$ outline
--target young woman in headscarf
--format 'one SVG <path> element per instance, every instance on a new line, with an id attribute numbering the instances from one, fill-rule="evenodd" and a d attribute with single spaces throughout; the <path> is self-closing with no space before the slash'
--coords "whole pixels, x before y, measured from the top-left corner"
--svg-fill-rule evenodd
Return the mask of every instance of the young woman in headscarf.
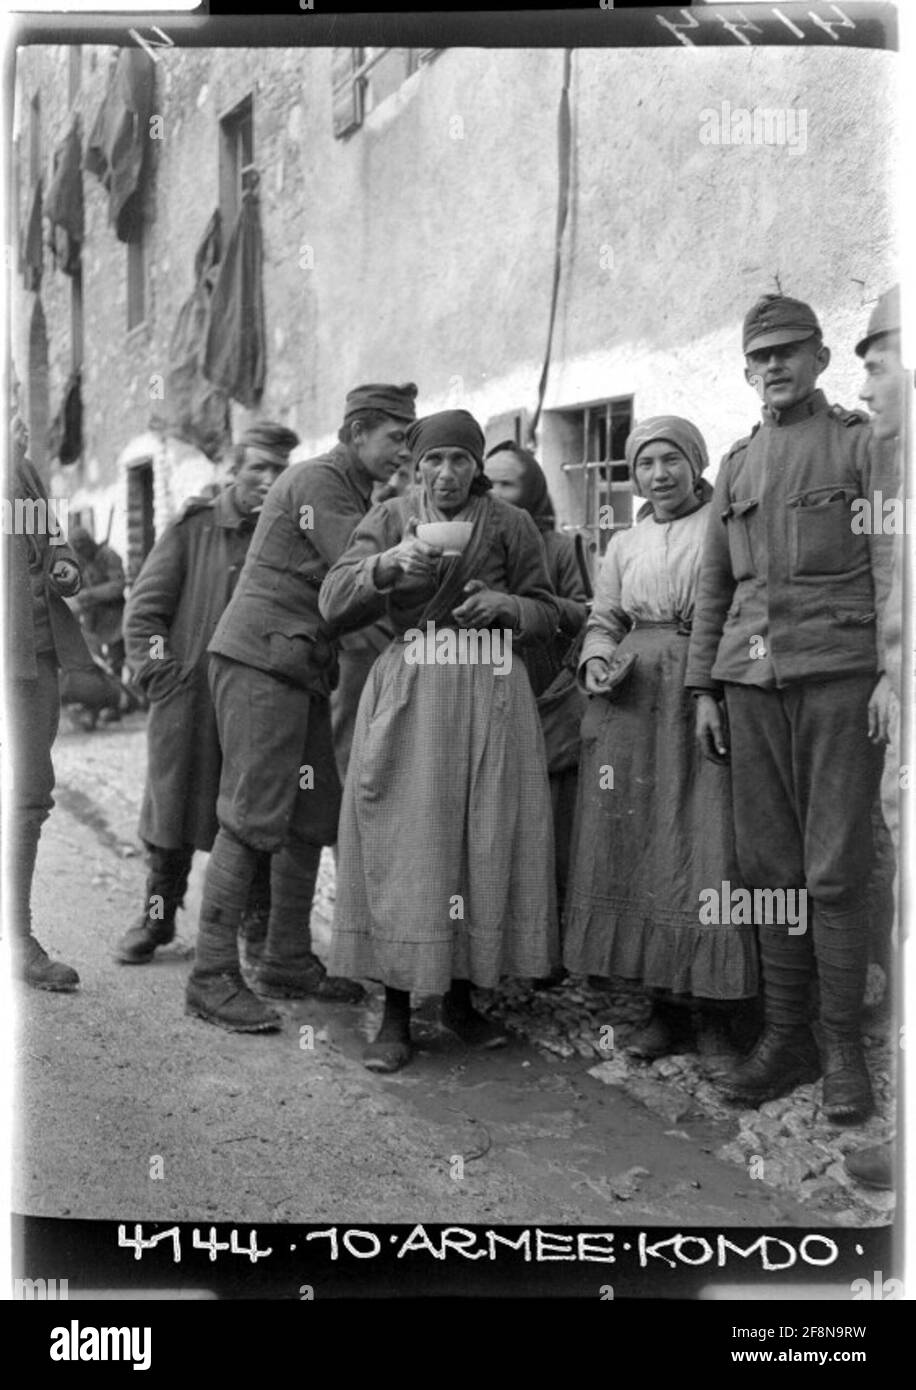
<path id="1" fill-rule="evenodd" d="M 547 641 L 557 629 L 558 614 L 537 529 L 526 513 L 493 498 L 483 467 L 483 431 L 468 412 L 454 409 L 417 420 L 407 431 L 420 482 L 369 512 L 322 584 L 318 607 L 336 633 L 388 616 L 397 635 L 371 670 L 360 701 L 340 820 L 336 912 L 331 951 L 332 969 L 385 984 L 385 1007 L 381 1030 L 363 1055 L 369 1069 L 394 1072 L 411 1059 L 410 994 L 443 995 L 442 1021 L 470 1045 L 495 1046 L 506 1038 L 471 1006 L 471 985 L 493 988 L 503 976 L 545 976 L 558 962 L 549 792 L 543 743 L 529 678 L 511 648 L 526 641 Z M 461 629 L 472 629 L 492 647 L 512 635 L 501 660 L 434 661 L 428 634 L 455 643 Z M 471 523 L 470 539 L 462 553 L 451 555 L 415 535 L 418 523 L 453 520 Z M 427 642 L 418 660 L 417 633 Z"/>
<path id="2" fill-rule="evenodd" d="M 569 869 L 569 852 L 575 804 L 581 721 L 586 701 L 564 659 L 587 618 L 586 593 L 572 538 L 558 531 L 545 475 L 534 454 L 510 440 L 495 445 L 486 455 L 485 468 L 495 496 L 528 512 L 537 527 L 546 550 L 548 572 L 560 610 L 559 632 L 547 643 L 527 646 L 521 653 L 537 698 L 547 756 L 553 818 L 558 911 L 562 914 Z"/>
<path id="3" fill-rule="evenodd" d="M 694 740 L 692 700 L 684 685 L 685 665 L 711 487 L 701 476 L 709 461 L 703 437 L 690 420 L 661 415 L 637 424 L 626 443 L 626 457 L 636 493 L 648 500 L 633 527 L 614 536 L 601 564 L 579 666 L 580 683 L 592 698 L 582 726 L 582 751 L 565 930 L 564 962 L 570 971 L 640 982 L 651 1000 L 650 1019 L 628 1048 L 639 1056 L 657 1057 L 695 1042 L 708 1074 L 719 1075 L 737 1056 L 730 1034 L 731 1011 L 758 989 L 754 926 L 707 923 L 702 891 L 740 883 L 734 851 L 729 769 L 702 758 Z"/>

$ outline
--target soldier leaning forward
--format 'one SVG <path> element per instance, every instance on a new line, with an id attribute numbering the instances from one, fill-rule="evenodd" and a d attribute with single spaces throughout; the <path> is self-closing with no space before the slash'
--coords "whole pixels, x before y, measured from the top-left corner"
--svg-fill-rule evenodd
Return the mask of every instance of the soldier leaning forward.
<path id="1" fill-rule="evenodd" d="M 147 558 L 127 602 L 124 628 L 129 663 L 150 704 L 147 728 L 147 774 L 138 832 L 147 849 L 148 876 L 145 910 L 118 943 L 116 958 L 125 965 L 149 962 L 157 947 L 174 939 L 176 912 L 183 902 L 194 851 L 210 851 L 217 831 L 216 803 L 221 765 L 219 736 L 207 678 L 207 648 L 241 572 L 265 495 L 285 467 L 299 436 L 281 424 L 261 420 L 247 430 L 235 447 L 231 483 L 213 496 L 192 498 L 176 521 L 166 529 Z"/>
<path id="2" fill-rule="evenodd" d="M 278 1028 L 281 1017 L 246 986 L 240 971 L 237 931 L 259 853 L 271 854 L 269 927 L 255 977 L 256 990 L 271 997 L 317 996 L 331 1001 L 356 1002 L 364 992 L 354 981 L 329 978 L 312 948 L 309 921 L 322 845 L 336 843 L 341 791 L 332 739 L 329 697 L 336 674 L 336 653 L 329 629 L 318 610 L 318 592 L 325 575 L 347 546 L 351 534 L 369 509 L 374 481 L 390 479 L 404 452 L 407 423 L 415 417 L 416 386 L 381 385 L 360 387 L 347 395 L 347 438 L 326 455 L 294 465 L 277 481 L 266 499 L 238 586 L 211 642 L 210 681 L 223 754 L 217 811 L 219 828 L 207 870 L 194 965 L 187 989 L 187 1011 L 233 1031 L 255 1032 Z"/>
<path id="3" fill-rule="evenodd" d="M 888 455 L 877 449 L 865 417 L 828 404 L 816 381 L 831 359 L 810 306 L 780 295 L 765 297 L 752 308 L 744 322 L 745 375 L 764 400 L 762 422 L 726 455 L 717 477 L 698 591 L 685 683 L 697 695 L 697 733 L 708 757 L 731 760 L 737 855 L 744 883 L 752 889 L 806 890 L 807 915 L 790 932 L 787 920 L 758 923 L 764 985 L 764 1030 L 752 1054 L 720 1085 L 729 1098 L 758 1105 L 822 1074 L 824 1112 L 833 1120 L 856 1120 L 870 1113 L 873 1104 L 859 1026 L 868 957 L 868 908 L 865 891 L 872 860 L 871 814 L 881 770 L 880 750 L 869 739 L 870 704 L 884 662 L 877 620 L 889 584 L 890 556 L 888 538 L 855 534 L 853 501 L 894 483 L 880 475 Z M 819 1051 L 810 1027 L 810 992 L 815 973 L 820 985 Z M 720 703 L 724 693 L 728 735 Z"/>

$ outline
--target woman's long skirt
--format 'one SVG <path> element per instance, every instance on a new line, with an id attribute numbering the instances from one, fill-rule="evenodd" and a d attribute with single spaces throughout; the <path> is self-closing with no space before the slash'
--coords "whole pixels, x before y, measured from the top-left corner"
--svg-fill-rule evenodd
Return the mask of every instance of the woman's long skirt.
<path id="1" fill-rule="evenodd" d="M 741 887 L 734 848 L 729 770 L 702 757 L 694 734 L 694 703 L 684 684 L 688 638 L 672 624 L 637 627 L 622 642 L 617 653 L 637 652 L 637 665 L 616 700 L 593 696 L 582 723 L 582 749 L 564 934 L 564 963 L 571 971 L 639 981 L 647 988 L 714 1000 L 751 998 L 757 991 L 757 960 L 754 925 L 708 923 L 710 898 L 701 892 L 712 889 L 721 900 L 724 884 Z"/>
<path id="2" fill-rule="evenodd" d="M 379 980 L 391 988 L 433 994 L 445 993 L 454 977 L 493 988 L 503 976 L 537 977 L 550 973 L 558 959 L 551 805 L 542 734 L 527 673 L 517 658 L 507 673 L 498 675 L 492 664 L 462 665 L 407 664 L 404 643 L 396 641 L 379 656 L 366 682 L 359 706 L 340 819 L 336 908 L 329 967 L 331 974 Z"/>

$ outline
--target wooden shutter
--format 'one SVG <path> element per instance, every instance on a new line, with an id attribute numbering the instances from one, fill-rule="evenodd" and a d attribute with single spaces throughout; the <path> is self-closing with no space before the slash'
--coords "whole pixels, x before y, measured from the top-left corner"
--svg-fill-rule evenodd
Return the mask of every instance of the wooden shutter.
<path id="1" fill-rule="evenodd" d="M 358 48 L 335 47 L 332 51 L 332 120 L 334 137 L 341 138 L 358 128 L 362 122 L 362 82 L 355 75 L 362 62 L 362 50 Z"/>

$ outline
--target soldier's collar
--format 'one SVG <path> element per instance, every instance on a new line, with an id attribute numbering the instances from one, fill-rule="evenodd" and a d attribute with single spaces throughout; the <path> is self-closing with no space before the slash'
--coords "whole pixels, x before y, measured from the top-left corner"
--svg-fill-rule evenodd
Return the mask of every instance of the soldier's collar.
<path id="1" fill-rule="evenodd" d="M 808 397 L 782 411 L 775 410 L 765 405 L 762 411 L 764 422 L 780 427 L 799 422 L 819 413 L 827 408 L 827 400 L 823 391 L 817 388 Z"/>
<path id="2" fill-rule="evenodd" d="M 354 452 L 345 444 L 339 443 L 333 451 L 352 480 L 364 501 L 370 500 L 375 480 L 370 475 Z"/>

